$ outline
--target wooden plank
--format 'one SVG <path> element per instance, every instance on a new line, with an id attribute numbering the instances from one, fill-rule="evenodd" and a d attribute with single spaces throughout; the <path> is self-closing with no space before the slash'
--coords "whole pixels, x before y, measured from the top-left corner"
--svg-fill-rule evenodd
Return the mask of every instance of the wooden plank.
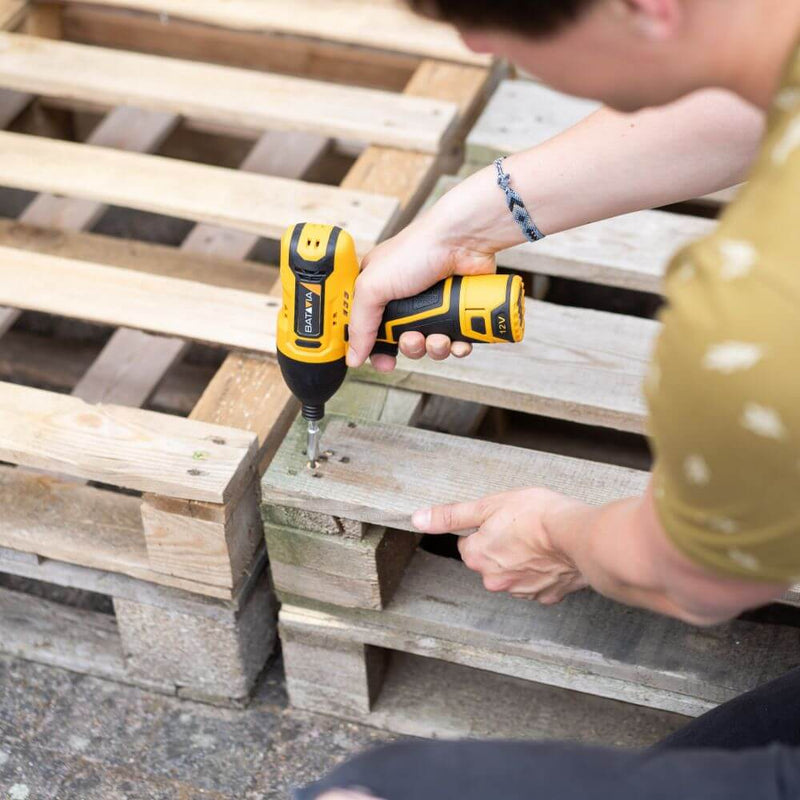
<path id="1" fill-rule="evenodd" d="M 115 578 L 126 576 L 150 584 L 176 588 L 199 597 L 206 596 L 230 600 L 232 596 L 231 590 L 196 581 L 166 576 L 150 568 L 141 519 L 139 498 L 57 479 L 46 475 L 33 475 L 22 470 L 3 467 L 0 471 L 0 498 L 4 512 L 0 517 L 0 541 L 4 546 L 23 553 L 32 553 L 57 562 L 63 562 L 98 571 L 104 578 L 80 587 L 113 595 L 130 596 L 130 592 L 120 588 Z M 46 573 L 40 579 L 61 584 L 57 575 Z M 133 599 L 143 600 L 141 594 L 136 594 Z"/>
<path id="2" fill-rule="evenodd" d="M 73 196 L 220 225 L 276 238 L 300 216 L 341 225 L 349 230 L 361 248 L 365 249 L 379 239 L 397 212 L 397 203 L 392 199 L 344 189 L 247 173 L 156 156 L 136 154 L 68 142 L 50 140 L 0 131 L 0 185 Z"/>
<path id="3" fill-rule="evenodd" d="M 268 131 L 261 136 L 239 168 L 243 171 L 288 178 L 301 179 L 330 147 L 330 140 L 315 133 L 298 132 L 290 135 L 285 133 Z M 230 259 L 246 259 L 260 238 L 253 234 L 210 225 L 198 224 L 182 242 L 181 249 L 187 252 L 198 252 L 207 255 L 218 255 Z"/>
<path id="4" fill-rule="evenodd" d="M 579 122 L 600 107 L 599 103 L 569 96 L 529 80 L 505 80 L 501 84 L 467 138 L 467 160 L 472 163 L 482 165 L 488 164 L 501 155 L 508 155 L 540 144 Z"/>
<path id="5" fill-rule="evenodd" d="M 282 505 L 404 530 L 414 530 L 409 519 L 414 510 L 430 505 L 469 500 L 497 492 L 533 485 L 546 487 L 597 505 L 643 493 L 649 474 L 636 470 L 398 426 L 379 425 L 331 418 L 324 434 L 324 445 L 338 454 L 315 471 L 322 476 L 316 479 L 303 462 L 301 425 L 293 427 L 264 477 L 262 488 L 264 503 Z"/>
<path id="6" fill-rule="evenodd" d="M 74 609 L 55 602 L 0 588 L 0 616 L 2 620 L 0 648 L 5 653 L 28 660 L 41 662 L 73 671 L 120 681 L 124 681 L 126 672 L 122 646 L 113 617 L 103 613 Z"/>
<path id="7" fill-rule="evenodd" d="M 6 269 L 0 282 L 0 303 L 18 308 L 35 310 L 103 323 L 129 327 L 258 352 L 274 353 L 278 300 L 268 295 L 210 286 L 203 284 L 26 251 L 0 247 L 0 257 Z"/>
<path id="8" fill-rule="evenodd" d="M 686 717 L 471 668 L 439 660 L 392 651 L 379 696 L 367 714 L 340 709 L 337 715 L 402 735 L 430 738 L 570 741 L 603 746 L 638 748 L 656 743 L 685 724 Z M 323 659 L 301 661 L 302 673 L 288 672 L 287 680 L 291 706 L 319 713 L 336 714 L 332 703 L 327 700 L 333 677 L 323 650 Z M 283 654 L 293 647 L 291 626 L 286 622 L 283 627 Z M 310 639 L 310 627 L 304 626 L 303 639 Z"/>
<path id="9" fill-rule="evenodd" d="M 156 150 L 178 124 L 179 118 L 172 114 L 161 112 L 151 112 L 129 107 L 119 107 L 107 114 L 87 139 L 86 144 L 137 153 Z M 85 200 L 42 194 L 35 198 L 20 216 L 18 222 L 29 225 L 74 230 L 90 229 L 99 219 L 107 208 L 106 204 Z"/>
<path id="10" fill-rule="evenodd" d="M 390 374 L 378 373 L 368 367 L 358 371 L 357 378 L 416 391 L 423 391 L 583 423 L 642 433 L 646 423 L 646 410 L 641 388 L 659 325 L 654 321 L 586 309 L 564 307 L 527 300 L 525 340 L 520 344 L 477 346 L 470 359 L 435 362 L 426 359 L 413 361 L 400 357 L 397 369 Z"/>
<path id="11" fill-rule="evenodd" d="M 653 293 L 661 293 L 664 272 L 672 257 L 681 247 L 709 234 L 717 226 L 714 221 L 684 214 L 647 210 L 624 215 L 549 236 L 536 244 L 526 243 L 497 254 L 498 266 L 534 274 L 554 276 Z M 436 193 L 442 194 L 456 186 L 461 180 L 452 176 L 445 176 L 437 182 Z"/>
<path id="12" fill-rule="evenodd" d="M 0 246 L 31 251 L 60 258 L 71 258 L 159 276 L 250 292 L 268 292 L 278 278 L 277 267 L 226 258 L 219 255 L 209 256 L 195 252 L 184 252 L 178 248 L 90 233 L 58 230 L 23 225 L 12 220 L 0 219 Z"/>
<path id="13" fill-rule="evenodd" d="M 9 384 L 0 384 L 0 458 L 19 465 L 65 473 L 77 477 L 141 491 L 152 491 L 174 497 L 224 503 L 239 496 L 252 476 L 255 441 L 253 436 L 238 430 L 120 406 L 91 406 L 78 399 Z"/>
<path id="14" fill-rule="evenodd" d="M 14 30 L 23 22 L 28 12 L 29 0 L 4 0 L 0 6 L 0 30 Z"/>
<path id="15" fill-rule="evenodd" d="M 414 69 L 419 65 L 419 57 L 343 45 L 328 41 L 217 27 L 167 16 L 82 4 L 71 3 L 62 10 L 63 39 L 123 49 L 235 66 L 358 86 L 402 91 Z"/>
<path id="16" fill-rule="evenodd" d="M 331 137 L 351 138 L 362 142 L 437 153 L 448 139 L 457 113 L 451 103 L 357 87 L 335 86 L 305 79 L 136 53 L 0 32 L 0 82 L 8 88 L 44 95 L 163 111 L 253 130 L 268 129 L 311 132 Z"/>
<path id="17" fill-rule="evenodd" d="M 217 26 L 248 31 L 306 37 L 364 47 L 474 64 L 489 65 L 490 57 L 470 52 L 452 26 L 423 19 L 400 3 L 363 2 L 356 0 L 303 0 L 300 7 L 277 0 L 262 0 L 258 4 L 245 0 L 229 0 L 223 4 L 209 0 L 92 0 L 94 6 L 135 10 Z"/>
<path id="18" fill-rule="evenodd" d="M 309 605 L 305 608 L 284 604 L 279 618 L 296 630 L 306 625 L 314 632 L 324 631 L 333 640 L 397 649 L 552 685 L 694 716 L 792 669 L 797 659 L 797 632 L 793 627 L 737 621 L 705 630 L 616 603 L 590 591 L 573 594 L 554 609 L 483 591 L 480 578 L 457 561 L 417 552 L 392 602 L 380 612 Z"/>
<path id="19" fill-rule="evenodd" d="M 246 600 L 252 587 L 248 585 L 239 588 L 234 597 L 219 598 L 180 588 L 169 587 L 149 580 L 136 578 L 120 573 L 82 566 L 11 550 L 0 553 L 0 571 L 5 573 L 64 587 L 132 600 L 139 603 L 177 610 L 194 615 L 225 621 L 235 615 Z M 263 568 L 266 563 L 266 549 L 262 550 L 253 566 L 254 575 L 248 583 L 252 583 L 263 574 Z M 36 560 L 22 561 L 13 561 L 6 553 L 29 557 Z"/>

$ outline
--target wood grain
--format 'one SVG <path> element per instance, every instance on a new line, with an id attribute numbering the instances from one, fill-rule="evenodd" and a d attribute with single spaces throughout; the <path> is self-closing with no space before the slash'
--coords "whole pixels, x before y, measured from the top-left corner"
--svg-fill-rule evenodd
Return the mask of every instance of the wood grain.
<path id="1" fill-rule="evenodd" d="M 339 42 L 345 44 L 481 65 L 489 65 L 490 57 L 470 52 L 452 26 L 423 19 L 400 3 L 366 2 L 359 0 L 305 0 L 300 3 L 287 4 L 281 0 L 261 0 L 257 3 L 247 0 L 228 0 L 224 4 L 214 0 L 92 0 L 94 6 L 142 11 L 222 27 L 263 33 L 267 32 Z"/>
<path id="2" fill-rule="evenodd" d="M 593 283 L 660 294 L 665 270 L 673 255 L 682 247 L 709 234 L 716 226 L 712 220 L 676 213 L 647 210 L 624 215 L 549 236 L 535 244 L 526 243 L 498 253 L 498 266 L 534 274 L 561 277 Z M 442 195 L 461 181 L 453 176 L 444 176 L 437 184 L 435 194 Z"/>
<path id="3" fill-rule="evenodd" d="M 492 493 L 534 485 L 546 487 L 597 505 L 643 493 L 649 477 L 645 472 L 573 458 L 398 426 L 378 425 L 332 418 L 324 433 L 324 444 L 336 454 L 313 473 L 307 469 L 302 452 L 302 425 L 293 427 L 264 477 L 262 485 L 263 501 L 404 530 L 414 530 L 409 519 L 414 510 L 431 505 L 475 499 Z"/>
<path id="4" fill-rule="evenodd" d="M 110 405 L 93 406 L 75 398 L 9 384 L 0 384 L 0 459 L 24 466 L 48 470 L 140 491 L 151 491 L 180 498 L 224 503 L 239 495 L 252 474 L 256 445 L 254 436 L 238 430 L 146 411 Z"/>
<path id="5" fill-rule="evenodd" d="M 0 279 L 0 303 L 18 308 L 42 311 L 90 321 L 134 328 L 258 352 L 275 352 L 275 331 L 279 301 L 269 295 L 209 286 L 204 284 L 20 250 L 0 247 L 0 260 L 5 268 Z"/>
<path id="6" fill-rule="evenodd" d="M 335 642 L 352 642 L 401 650 L 565 688 L 689 715 L 697 715 L 794 668 L 797 655 L 797 631 L 791 627 L 738 621 L 703 630 L 655 614 L 619 605 L 588 590 L 572 595 L 554 609 L 483 591 L 479 577 L 457 561 L 417 552 L 391 604 L 380 612 L 338 609 L 308 603 L 306 608 L 284 604 L 280 624 L 325 634 Z"/>
<path id="7" fill-rule="evenodd" d="M 317 134 L 434 153 L 440 150 L 453 128 L 457 108 L 445 102 L 363 88 L 338 86 L 295 77 L 103 48 L 0 32 L 0 83 L 8 88 L 37 94 L 116 105 L 131 105 L 258 131 L 267 129 L 312 132 Z"/>
<path id="8" fill-rule="evenodd" d="M 348 229 L 363 250 L 375 243 L 391 223 L 397 211 L 397 202 L 389 198 L 333 187 L 247 173 L 156 156 L 120 152 L 109 149 L 0 131 L 0 184 L 17 188 L 74 196 L 233 228 L 279 239 L 287 226 L 296 222 L 298 216 L 339 225 Z"/>
<path id="9" fill-rule="evenodd" d="M 231 590 L 201 582 L 164 575 L 150 568 L 141 518 L 139 498 L 2 466 L 0 470 L 0 500 L 3 510 L 0 520 L 0 541 L 4 546 L 23 553 L 33 553 L 55 562 L 65 562 L 96 571 L 91 583 L 69 584 L 106 594 L 142 599 L 141 593 L 134 594 L 119 585 L 120 576 L 127 576 L 155 586 L 167 586 L 193 593 L 197 597 L 208 596 L 231 600 Z M 24 574 L 50 582 L 54 576 L 46 571 Z"/>
<path id="10" fill-rule="evenodd" d="M 437 362 L 426 359 L 414 361 L 400 357 L 394 373 L 377 373 L 368 367 L 356 373 L 359 379 L 417 391 L 429 392 L 481 403 L 589 424 L 642 433 L 646 423 L 646 410 L 641 388 L 659 325 L 653 321 L 593 310 L 557 306 L 527 299 L 525 341 L 511 345 L 477 345 L 469 359 Z"/>

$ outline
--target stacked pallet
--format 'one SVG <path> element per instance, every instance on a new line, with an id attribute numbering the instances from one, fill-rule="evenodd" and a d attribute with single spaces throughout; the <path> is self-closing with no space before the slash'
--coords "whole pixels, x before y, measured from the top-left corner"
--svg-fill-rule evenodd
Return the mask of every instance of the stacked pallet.
<path id="1" fill-rule="evenodd" d="M 405 716 L 397 714 L 397 672 L 412 654 L 608 700 L 602 712 L 615 719 L 619 701 L 690 716 L 698 714 L 795 666 L 799 651 L 796 627 L 741 620 L 707 630 L 618 605 L 587 590 L 550 609 L 484 591 L 480 579 L 457 561 L 420 550 L 409 518 L 414 510 L 435 504 L 462 501 L 514 488 L 537 484 L 598 505 L 644 492 L 648 480 L 647 459 L 621 466 L 619 456 L 601 444 L 615 431 L 640 437 L 645 431 L 645 408 L 641 388 L 659 323 L 646 317 L 529 300 L 524 344 L 477 349 L 468 360 L 440 362 L 400 360 L 396 371 L 388 376 L 362 369 L 338 404 L 322 438 L 332 454 L 313 474 L 304 467 L 302 426 L 293 427 L 263 479 L 264 512 L 274 580 L 283 603 L 280 622 L 290 695 L 294 704 L 411 732 L 419 730 L 414 719 L 426 714 L 427 695 L 412 695 Z M 657 296 L 667 259 L 678 247 L 712 230 L 710 219 L 654 210 L 633 214 L 518 247 L 499 256 L 502 268 L 565 279 Z M 469 137 L 467 174 L 503 153 L 545 140 L 592 110 L 586 102 L 570 100 L 530 82 L 504 83 Z M 427 394 L 476 403 L 559 422 L 559 435 L 543 435 L 546 425 L 538 424 L 532 449 L 416 428 Z M 389 386 L 392 394 L 371 396 L 375 388 Z M 474 717 L 458 733 L 475 733 Z M 445 177 L 437 193 L 460 180 Z M 513 100 L 514 113 L 497 105 Z"/>
<path id="2" fill-rule="evenodd" d="M 9 0 L 0 9 L 7 30 L 0 34 L 1 124 L 0 161 L 0 186 L 36 194 L 18 219 L 0 223 L 0 356 L 5 383 L 0 383 L 0 573 L 111 596 L 115 616 L 73 608 L 7 589 L 0 590 L 0 640 L 4 652 L 219 703 L 244 701 L 273 647 L 275 611 L 259 514 L 259 479 L 298 410 L 275 364 L 276 268 L 246 260 L 262 239 L 275 240 L 287 225 L 306 219 L 345 226 L 364 252 L 413 214 L 444 168 L 455 163 L 465 133 L 500 76 L 500 67 L 466 52 L 450 28 L 418 21 L 397 4 L 344 0 L 336 4 L 307 1 L 302 11 L 280 2 L 61 2 L 30 5 Z M 56 337 L 33 359 L 15 325 L 23 310 L 105 326 L 114 331 L 85 372 L 76 376 L 72 349 Z M 179 249 L 88 233 L 111 205 L 192 222 Z M 157 154 L 177 141 L 212 136 L 244 143 L 240 168 Z M 191 342 L 219 350 L 221 365 L 198 387 L 198 372 L 180 364 Z M 348 165 L 338 183 L 318 181 L 343 163 Z M 30 117 L 48 120 L 48 126 L 30 135 Z M 69 137 L 99 115 L 84 137 Z M 68 129 L 49 123 L 66 117 Z"/>

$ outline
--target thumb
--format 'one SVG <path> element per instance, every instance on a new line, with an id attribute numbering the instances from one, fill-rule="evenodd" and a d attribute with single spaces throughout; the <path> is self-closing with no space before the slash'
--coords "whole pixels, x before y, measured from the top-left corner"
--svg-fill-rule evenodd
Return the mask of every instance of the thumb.
<path id="1" fill-rule="evenodd" d="M 367 360 L 373 349 L 386 304 L 390 298 L 385 298 L 377 291 L 373 287 L 370 281 L 366 277 L 366 273 L 362 273 L 357 281 L 351 310 L 349 326 L 349 347 L 347 355 L 347 366 L 352 367 L 359 367 Z"/>

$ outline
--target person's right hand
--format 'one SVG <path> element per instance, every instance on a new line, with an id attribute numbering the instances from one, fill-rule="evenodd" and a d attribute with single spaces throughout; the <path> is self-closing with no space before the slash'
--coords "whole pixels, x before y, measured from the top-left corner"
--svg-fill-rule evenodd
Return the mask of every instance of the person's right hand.
<path id="1" fill-rule="evenodd" d="M 349 327 L 349 348 L 347 362 L 350 367 L 360 366 L 367 360 L 373 348 L 386 304 L 392 300 L 410 297 L 427 289 L 449 276 L 494 273 L 496 268 L 495 254 L 477 250 L 445 233 L 440 222 L 441 215 L 429 212 L 395 236 L 374 248 L 363 260 L 361 274 L 357 280 Z M 435 360 L 444 360 L 450 355 L 465 357 L 471 352 L 471 345 L 464 342 L 453 342 L 445 335 L 425 336 L 417 331 L 402 334 L 399 343 L 400 351 L 409 358 L 418 359 L 426 355 Z M 387 372 L 395 368 L 396 358 L 377 353 L 371 360 L 377 371 Z"/>

